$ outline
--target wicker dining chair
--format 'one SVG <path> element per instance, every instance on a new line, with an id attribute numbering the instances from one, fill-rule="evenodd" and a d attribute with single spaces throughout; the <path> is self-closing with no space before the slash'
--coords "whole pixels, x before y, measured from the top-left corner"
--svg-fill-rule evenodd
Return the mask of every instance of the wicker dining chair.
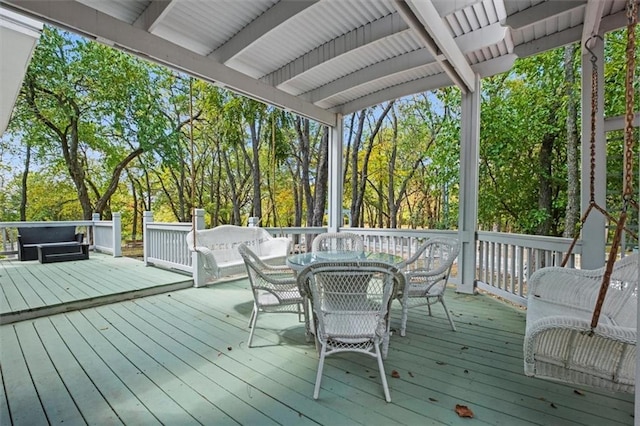
<path id="1" fill-rule="evenodd" d="M 255 253 L 244 244 L 239 244 L 238 250 L 244 261 L 247 271 L 254 299 L 254 304 L 249 325 L 251 329 L 247 347 L 251 347 L 259 313 L 263 312 L 274 313 L 297 313 L 300 319 L 304 318 L 305 323 L 308 324 L 308 317 L 305 302 L 299 291 L 296 276 L 293 270 L 284 265 L 272 265 L 264 263 Z"/>
<path id="2" fill-rule="evenodd" d="M 410 258 L 397 265 L 402 271 L 405 278 L 405 286 L 397 296 L 402 306 L 402 314 L 400 335 L 405 336 L 409 308 L 427 305 L 429 315 L 432 316 L 431 305 L 435 303 L 441 303 L 453 331 L 456 331 L 454 322 L 446 306 L 444 299 L 446 287 L 453 263 L 459 252 L 459 245 L 457 240 L 448 238 L 431 238 L 418 248 Z"/>
<path id="3" fill-rule="evenodd" d="M 339 352 L 356 352 L 368 355 L 377 359 L 386 402 L 391 401 L 383 363 L 388 348 L 390 331 L 389 324 L 389 308 L 398 287 L 402 285 L 403 277 L 394 266 L 386 263 L 371 261 L 350 261 L 319 261 L 308 266 L 298 275 L 298 281 L 311 300 L 317 341 L 320 346 L 320 355 L 313 398 L 318 399 L 324 365 L 325 357 Z"/>
<path id="4" fill-rule="evenodd" d="M 364 243 L 361 237 L 356 234 L 348 232 L 342 232 L 340 233 L 324 233 L 316 236 L 312 243 L 312 252 L 316 253 L 321 252 L 330 252 L 347 253 L 360 254 L 364 252 Z"/>

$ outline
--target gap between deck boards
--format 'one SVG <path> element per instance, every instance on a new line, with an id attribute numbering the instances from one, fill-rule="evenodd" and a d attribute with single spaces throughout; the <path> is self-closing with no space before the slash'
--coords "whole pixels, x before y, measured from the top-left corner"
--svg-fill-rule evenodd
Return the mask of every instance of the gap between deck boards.
<path id="1" fill-rule="evenodd" d="M 68 302 L 58 303 L 58 304 L 26 309 L 13 312 L 7 312 L 0 314 L 0 325 L 4 325 L 26 320 L 93 307 L 118 302 L 175 291 L 192 287 L 193 285 L 193 280 L 188 280 L 180 282 L 162 285 L 141 289 L 132 290 Z"/>

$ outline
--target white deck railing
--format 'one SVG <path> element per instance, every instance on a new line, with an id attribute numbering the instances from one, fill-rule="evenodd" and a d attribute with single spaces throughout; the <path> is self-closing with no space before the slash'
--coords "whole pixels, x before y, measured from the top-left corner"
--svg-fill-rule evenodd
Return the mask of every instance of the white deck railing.
<path id="1" fill-rule="evenodd" d="M 154 222 L 152 213 L 147 211 L 143 217 L 143 241 L 144 261 L 146 265 L 152 265 L 167 269 L 172 269 L 192 273 L 192 268 L 191 253 L 186 242 L 186 234 L 192 230 L 192 224 L 178 222 L 170 223 Z"/>
<path id="2" fill-rule="evenodd" d="M 568 251 L 572 240 L 568 238 L 564 238 L 479 231 L 477 235 L 477 248 L 476 281 L 479 288 L 505 298 L 526 307 L 527 288 L 526 284 L 531 274 L 542 267 L 551 266 L 560 266 L 565 255 Z M 575 267 L 579 265 L 581 249 L 581 243 L 577 242 L 567 263 L 567 267 Z"/>
<path id="3" fill-rule="evenodd" d="M 545 266 L 558 266 L 571 243 L 571 239 L 491 232 L 477 232 L 476 283 L 479 289 L 495 294 L 522 305 L 526 305 L 527 288 L 526 281 L 535 270 Z M 192 258 L 186 243 L 186 235 L 194 226 L 190 223 L 163 223 L 153 222 L 151 214 L 146 212 L 144 224 L 144 259 L 147 264 L 192 273 Z M 410 257 L 426 239 L 433 237 L 457 237 L 457 230 L 423 230 L 356 228 L 343 228 L 342 232 L 353 232 L 364 238 L 366 251 L 384 252 L 405 258 Z M 292 253 L 305 252 L 310 246 L 309 242 L 317 235 L 328 230 L 324 227 L 307 227 L 273 228 L 264 228 L 274 236 L 291 238 L 292 243 Z M 573 250 L 568 266 L 575 266 L 579 259 L 582 244 L 578 243 Z M 460 276 L 455 265 L 451 275 L 451 283 L 458 285 Z M 203 219 L 197 221 L 199 229 L 204 228 Z"/>
<path id="4" fill-rule="evenodd" d="M 107 253 L 117 257 L 121 256 L 121 218 L 120 213 L 113 213 L 113 220 L 100 220 L 99 215 L 94 213 L 92 220 L 66 221 L 26 221 L 0 222 L 0 255 L 17 255 L 18 251 L 17 237 L 18 233 L 17 228 L 29 228 L 67 226 L 75 226 L 77 231 L 85 233 L 85 238 L 92 250 Z"/>

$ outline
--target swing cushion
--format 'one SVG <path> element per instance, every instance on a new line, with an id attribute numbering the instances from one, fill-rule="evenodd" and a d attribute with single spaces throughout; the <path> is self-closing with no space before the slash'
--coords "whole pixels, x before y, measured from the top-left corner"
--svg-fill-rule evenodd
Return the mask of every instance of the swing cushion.
<path id="1" fill-rule="evenodd" d="M 529 284 L 526 330 L 524 344 L 524 369 L 526 375 L 577 384 L 600 387 L 615 391 L 633 392 L 635 387 L 635 365 L 637 302 L 638 254 L 633 254 L 615 262 L 610 282 L 597 327 L 592 335 L 590 324 L 604 274 L 605 268 L 586 270 L 552 267 L 540 269 L 532 275 Z"/>

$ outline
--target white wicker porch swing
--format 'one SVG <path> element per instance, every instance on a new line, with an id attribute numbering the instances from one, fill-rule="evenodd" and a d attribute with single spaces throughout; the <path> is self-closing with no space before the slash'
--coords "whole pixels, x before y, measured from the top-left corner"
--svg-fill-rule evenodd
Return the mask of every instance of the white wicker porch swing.
<path id="1" fill-rule="evenodd" d="M 625 137 L 624 148 L 625 170 L 623 186 L 623 208 L 617 221 L 606 210 L 595 203 L 594 189 L 595 145 L 595 105 L 597 78 L 596 56 L 592 57 L 591 162 L 591 196 L 590 203 L 580 222 L 582 226 L 593 208 L 600 212 L 616 225 L 611 249 L 605 267 L 595 270 L 577 270 L 564 267 L 577 239 L 577 234 L 561 267 L 542 268 L 534 273 L 529 280 L 527 318 L 524 345 L 524 370 L 526 375 L 579 385 L 589 385 L 614 391 L 635 392 L 635 378 L 637 329 L 638 253 L 618 259 L 618 249 L 623 231 L 631 232 L 625 227 L 627 216 L 627 207 L 631 204 L 637 205 L 633 200 L 633 83 L 635 64 L 635 29 L 637 22 L 637 4 L 635 0 L 627 0 L 627 15 L 626 83 Z"/>

